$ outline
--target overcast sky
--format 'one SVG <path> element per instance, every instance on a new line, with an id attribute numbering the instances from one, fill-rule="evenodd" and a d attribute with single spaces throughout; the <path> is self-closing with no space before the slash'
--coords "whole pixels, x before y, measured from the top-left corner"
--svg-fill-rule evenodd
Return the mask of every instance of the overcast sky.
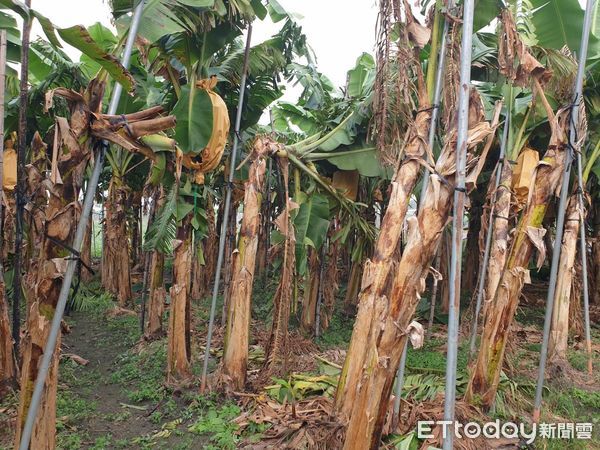
<path id="1" fill-rule="evenodd" d="M 339 87 L 345 84 L 346 71 L 352 68 L 358 56 L 363 52 L 372 53 L 375 39 L 374 31 L 377 12 L 375 0 L 279 0 L 280 4 L 289 11 L 297 13 L 303 17 L 300 21 L 310 44 L 316 53 L 319 70 L 325 74 Z M 77 24 L 90 25 L 98 21 L 111 28 L 108 0 L 32 0 L 32 7 L 48 17 L 58 26 L 64 27 Z M 255 23 L 253 34 L 253 43 L 259 43 L 278 31 L 278 26 L 267 20 Z M 32 36 L 41 35 L 41 28 L 36 24 Z M 77 58 L 78 52 L 73 49 L 67 53 Z"/>

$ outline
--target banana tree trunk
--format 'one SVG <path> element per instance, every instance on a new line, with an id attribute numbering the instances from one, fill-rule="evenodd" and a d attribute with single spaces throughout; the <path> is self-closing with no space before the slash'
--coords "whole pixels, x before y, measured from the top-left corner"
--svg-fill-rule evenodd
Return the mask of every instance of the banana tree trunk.
<path id="1" fill-rule="evenodd" d="M 567 355 L 569 328 L 569 316 L 571 295 L 575 268 L 575 258 L 577 251 L 577 245 L 579 233 L 580 213 L 577 193 L 570 197 L 567 209 L 563 239 L 561 245 L 561 249 L 555 296 L 550 333 L 549 346 L 549 364 L 560 365 L 567 361 Z"/>
<path id="2" fill-rule="evenodd" d="M 600 305 L 600 205 L 596 205 L 594 213 L 594 234 L 592 240 L 592 246 L 590 266 L 591 268 L 589 278 L 590 276 L 590 286 L 594 287 L 590 292 L 592 293 L 591 302 L 596 305 Z"/>
<path id="3" fill-rule="evenodd" d="M 378 449 L 395 376 L 405 346 L 406 330 L 413 317 L 425 284 L 425 280 L 448 218 L 454 193 L 456 133 L 452 132 L 436 164 L 436 173 L 444 174 L 445 182 L 433 175 L 417 218 L 410 218 L 407 243 L 397 267 L 389 295 L 372 296 L 361 299 L 350 346 L 341 376 L 336 395 L 337 410 L 342 419 L 349 419 L 344 448 Z M 493 129 L 473 110 L 473 123 L 468 135 L 468 146 L 470 150 L 491 134 Z M 363 277 L 363 287 L 376 283 L 368 266 Z M 469 183 L 473 183 L 482 167 L 477 166 L 468 177 Z M 470 103 L 474 109 L 480 105 L 477 98 Z M 489 145 L 479 158 L 484 162 Z M 394 210 L 391 203 L 385 218 Z M 468 161 L 473 161 L 473 156 L 470 152 Z"/>
<path id="4" fill-rule="evenodd" d="M 235 267 L 237 259 L 238 253 L 233 251 L 235 246 L 237 227 L 237 206 L 234 201 L 230 212 L 230 216 L 226 233 L 226 241 L 224 255 L 225 259 L 223 272 L 224 274 L 223 281 L 223 305 L 221 321 L 223 326 L 226 326 L 229 307 L 231 282 L 232 280 L 232 275 L 235 271 Z"/>
<path id="5" fill-rule="evenodd" d="M 340 272 L 338 267 L 338 263 L 340 250 L 340 243 L 338 239 L 335 243 L 332 239 L 340 229 L 340 223 L 337 217 L 332 222 L 330 229 L 329 249 L 327 256 L 327 264 L 325 270 L 322 291 L 323 300 L 321 312 L 320 329 L 323 331 L 329 329 L 330 321 L 333 316 L 336 301 L 336 297 L 339 289 L 339 278 Z"/>
<path id="6" fill-rule="evenodd" d="M 90 268 L 92 264 L 91 250 L 92 236 L 92 226 L 93 216 L 92 216 L 86 228 L 84 239 L 82 246 L 81 257 L 82 262 L 86 264 Z M 91 272 L 84 267 L 82 267 L 81 272 L 81 279 L 86 282 L 91 280 L 93 276 Z"/>
<path id="7" fill-rule="evenodd" d="M 202 251 L 204 261 L 203 265 L 197 255 L 194 257 L 192 273 L 192 290 L 191 295 L 193 300 L 202 300 L 208 293 L 214 277 L 218 247 L 218 237 L 216 231 L 215 215 L 212 196 L 207 196 L 207 207 L 206 211 L 208 228 L 206 237 L 197 245 L 196 252 Z"/>
<path id="8" fill-rule="evenodd" d="M 50 325 L 56 308 L 66 265 L 65 248 L 57 243 L 71 243 L 80 209 L 77 197 L 80 191 L 85 168 L 91 155 L 89 140 L 86 134 L 90 111 L 95 111 L 86 105 L 82 97 L 79 101 L 70 102 L 72 116 L 70 123 L 65 119 L 57 118 L 54 131 L 56 135 L 53 151 L 53 165 L 48 185 L 49 197 L 44 209 L 45 231 L 39 251 L 37 280 L 33 290 L 35 300 L 30 306 L 27 321 L 27 332 L 22 343 L 22 362 L 20 384 L 21 388 L 14 447 L 18 447 L 33 391 L 34 384 L 50 329 Z M 51 450 L 55 448 L 56 426 L 56 396 L 58 380 L 58 360 L 61 338 L 59 334 L 53 353 L 31 439 L 30 448 Z M 93 93 L 87 90 L 90 99 L 95 94 L 102 98 L 103 86 L 92 84 Z M 86 142 L 83 146 L 78 142 Z"/>
<path id="9" fill-rule="evenodd" d="M 148 316 L 148 321 L 146 331 L 146 338 L 151 339 L 157 338 L 163 334 L 163 322 L 164 304 L 166 296 L 166 291 L 164 287 L 163 277 L 164 269 L 164 255 L 154 249 L 150 256 L 150 282 Z"/>
<path id="10" fill-rule="evenodd" d="M 362 261 L 352 261 L 351 266 L 350 272 L 349 274 L 344 302 L 344 308 L 346 312 L 350 312 L 356 306 L 359 294 L 360 288 L 360 284 L 362 277 L 364 262 Z"/>
<path id="11" fill-rule="evenodd" d="M 469 402 L 479 404 L 486 409 L 491 407 L 494 402 L 501 372 L 508 334 L 517 308 L 522 288 L 528 277 L 528 266 L 535 248 L 543 254 L 543 235 L 545 231 L 542 225 L 547 208 L 560 184 L 565 162 L 565 110 L 560 111 L 556 119 L 548 104 L 546 104 L 552 130 L 552 134 L 546 155 L 537 168 L 535 182 L 530 202 L 526 207 L 517 227 L 512 246 L 508 256 L 506 266 L 501 276 L 494 299 L 488 306 L 479 352 L 467 387 L 466 398 Z M 546 103 L 542 93 L 538 92 L 544 103 Z"/>
<path id="12" fill-rule="evenodd" d="M 293 290 L 293 278 L 295 274 L 295 233 L 290 216 L 290 212 L 299 206 L 289 199 L 289 163 L 287 159 L 280 159 L 279 162 L 285 185 L 286 206 L 283 212 L 275 221 L 276 226 L 284 238 L 282 255 L 281 276 L 279 284 L 273 300 L 273 318 L 269 340 L 265 352 L 265 370 L 268 375 L 285 376 L 287 372 L 287 362 L 288 328 L 290 316 Z"/>
<path id="13" fill-rule="evenodd" d="M 483 299 L 482 317 L 485 319 L 489 305 L 492 303 L 505 265 L 508 251 L 509 231 L 510 229 L 509 220 L 511 201 L 511 193 L 512 165 L 507 163 L 503 165 L 500 183 L 497 194 L 492 193 L 492 198 L 495 202 L 494 217 L 489 218 L 493 221 L 492 240 L 488 267 L 482 267 L 482 270 L 488 270 Z"/>
<path id="14" fill-rule="evenodd" d="M 191 217 L 187 216 L 178 228 L 176 237 L 173 264 L 173 283 L 170 289 L 171 300 L 169 318 L 167 357 L 167 382 L 174 382 L 182 381 L 191 377 L 190 328 L 190 298 L 192 255 Z"/>
<path id="15" fill-rule="evenodd" d="M 462 277 L 462 290 L 473 293 L 477 285 L 480 260 L 480 251 L 479 238 L 482 221 L 484 194 L 477 192 L 473 192 L 471 201 L 471 205 L 468 212 L 468 230 L 464 253 L 465 253 L 464 267 Z"/>
<path id="16" fill-rule="evenodd" d="M 322 262 L 319 257 L 319 252 L 310 246 L 309 252 L 303 299 L 301 322 L 301 326 L 304 332 L 309 333 L 314 333 L 315 327 L 317 302 L 318 300 L 320 275 Z"/>
<path id="17" fill-rule="evenodd" d="M 21 387 L 14 446 L 18 447 L 31 400 L 33 389 L 57 305 L 69 254 L 64 245 L 71 245 L 80 211 L 78 200 L 86 167 L 90 159 L 93 146 L 102 139 L 131 145 L 137 149 L 144 147 L 135 136 L 122 137 L 117 130 L 124 125 L 108 123 L 100 112 L 105 83 L 94 78 L 82 94 L 62 88 L 55 89 L 46 96 L 46 107 L 51 107 L 53 96 L 60 95 L 66 99 L 70 110 L 70 119 L 55 117 L 52 170 L 45 185 L 48 193 L 47 202 L 44 206 L 44 233 L 37 264 L 38 276 L 34 287 L 35 301 L 30 307 L 27 322 L 27 332 L 22 344 L 22 364 L 20 380 Z M 30 448 L 38 450 L 51 450 L 55 448 L 56 423 L 56 395 L 58 380 L 58 360 L 61 339 L 59 334 L 50 362 L 49 368 L 32 432 Z M 175 126 L 175 119 L 170 115 L 151 132 L 158 132 Z M 154 118 L 163 110 L 159 107 L 142 112 L 141 121 Z"/>
<path id="18" fill-rule="evenodd" d="M 116 296 L 119 306 L 123 308 L 130 306 L 132 299 L 129 250 L 127 227 L 126 207 L 127 189 L 123 184 L 123 180 L 113 176 L 109 188 L 108 197 L 106 201 L 105 232 L 105 239 L 103 247 L 102 278 L 102 285 L 109 292 Z"/>
<path id="19" fill-rule="evenodd" d="M 245 384 L 248 359 L 249 333 L 251 314 L 251 300 L 259 235 L 260 209 L 264 187 L 266 164 L 265 160 L 271 144 L 266 138 L 258 138 L 254 144 L 251 155 L 252 163 L 249 169 L 249 180 L 245 183 L 244 204 L 244 210 L 231 288 L 226 329 L 226 338 L 222 369 L 223 383 L 229 388 L 236 390 L 242 390 Z"/>
<path id="20" fill-rule="evenodd" d="M 355 382 L 361 378 L 361 373 L 366 363 L 365 359 L 368 355 L 363 350 L 371 338 L 371 323 L 377 321 L 380 305 L 387 303 L 385 290 L 389 275 L 392 269 L 395 253 L 401 238 L 403 224 L 412 192 L 417 182 L 421 169 L 419 159 L 426 155 L 425 146 L 427 142 L 431 112 L 427 95 L 422 87 L 420 94 L 420 109 L 416 117 L 405 148 L 405 158 L 399 166 L 391 184 L 391 192 L 387 209 L 383 218 L 372 259 L 365 261 L 360 292 L 358 298 L 359 308 L 343 371 L 340 377 L 334 405 L 338 413 L 349 418 L 356 395 Z"/>

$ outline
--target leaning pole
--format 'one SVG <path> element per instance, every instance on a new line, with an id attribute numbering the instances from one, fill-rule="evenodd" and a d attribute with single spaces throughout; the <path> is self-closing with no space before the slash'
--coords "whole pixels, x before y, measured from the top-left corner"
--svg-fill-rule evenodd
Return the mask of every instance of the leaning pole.
<path id="1" fill-rule="evenodd" d="M 461 50 L 460 79 L 458 105 L 458 111 L 456 159 L 456 178 L 453 205 L 453 215 L 451 261 L 449 279 L 449 304 L 448 335 L 444 411 L 444 420 L 453 422 L 455 414 L 456 382 L 456 375 L 461 281 L 463 220 L 466 192 L 466 169 L 468 128 L 472 45 L 474 6 L 474 0 L 465 0 L 463 6 L 463 24 Z M 453 450 L 453 433 L 446 433 L 443 444 L 443 450 Z"/>
<path id="2" fill-rule="evenodd" d="M 96 155 L 95 163 L 85 196 L 80 219 L 77 228 L 72 248 L 76 250 L 75 258 L 69 260 L 62 284 L 56 309 L 52 320 L 50 332 L 44 350 L 22 434 L 19 450 L 28 450 L 35 420 L 40 404 L 45 383 L 60 330 L 61 322 L 69 295 L 70 288 L 78 265 L 77 257 L 81 249 L 87 225 L 92 209 L 95 195 L 103 165 L 108 145 L 105 141 Z M 124 67 L 128 68 L 140 21 L 146 0 L 141 0 L 135 9 L 131 22 L 129 33 L 123 53 L 121 63 Z M 122 91 L 122 85 L 115 83 L 107 114 L 112 115 L 116 113 Z"/>
<path id="3" fill-rule="evenodd" d="M 245 50 L 239 97 L 238 101 L 232 151 L 230 157 L 230 166 L 224 208 L 223 218 L 219 240 L 219 246 L 217 263 L 213 288 L 206 345 L 203 366 L 200 391 L 204 392 L 206 385 L 209 358 L 214 324 L 216 305 L 219 289 L 224 252 L 229 219 L 229 213 L 231 205 L 232 188 L 236 166 L 236 162 L 240 138 L 239 136 L 241 125 L 242 114 L 249 61 L 249 57 L 252 33 L 252 24 L 249 24 Z"/>
<path id="4" fill-rule="evenodd" d="M 579 61 L 574 90 L 569 133 L 569 146 L 567 151 L 565 167 L 563 175 L 558 213 L 555 238 L 548 291 L 547 295 L 545 316 L 542 345 L 538 371 L 533 417 L 534 423 L 538 423 L 540 418 L 544 379 L 553 309 L 554 304 L 558 270 L 564 229 L 567 197 L 569 192 L 569 185 L 572 165 L 575 153 L 577 154 L 578 164 L 578 175 L 581 176 L 581 163 L 578 149 L 572 146 L 579 146 L 583 144 L 578 142 L 577 127 L 579 120 L 579 106 L 582 101 L 583 82 L 585 71 L 592 18 L 595 4 L 595 0 L 587 0 L 584 22 L 579 54 Z M 585 260 L 586 256 L 585 247 L 581 258 Z M 581 232 L 585 238 L 585 228 L 581 226 Z"/>

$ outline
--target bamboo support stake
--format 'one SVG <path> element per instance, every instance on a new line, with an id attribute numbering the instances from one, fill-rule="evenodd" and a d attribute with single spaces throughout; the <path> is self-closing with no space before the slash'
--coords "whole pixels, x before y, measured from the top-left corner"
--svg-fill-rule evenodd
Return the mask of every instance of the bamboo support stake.
<path id="1" fill-rule="evenodd" d="M 37 413 L 41 400 L 47 375 L 53 358 L 53 354 L 60 331 L 61 322 L 70 291 L 71 286 L 78 263 L 76 259 L 71 259 L 68 263 L 61 288 L 58 301 L 40 365 L 19 446 L 19 450 L 28 450 Z M 95 195 L 103 166 L 105 153 L 109 144 L 105 143 L 95 157 L 95 163 L 85 196 L 80 219 L 78 223 L 72 248 L 80 252 L 92 208 Z M 128 68 L 145 2 L 145 0 L 141 0 L 136 7 L 133 15 L 127 40 L 120 63 L 126 68 Z M 122 85 L 115 83 L 108 110 L 111 115 L 116 113 L 122 91 Z"/>
<path id="2" fill-rule="evenodd" d="M 538 371 L 533 416 L 533 422 L 538 423 L 540 418 L 542 398 L 551 324 L 556 290 L 558 269 L 563 235 L 571 168 L 573 161 L 573 151 L 579 156 L 578 148 L 572 146 L 582 146 L 583 142 L 578 142 L 577 129 L 579 122 L 579 102 L 582 102 L 583 81 L 585 73 L 585 67 L 587 59 L 591 25 L 596 0 L 588 0 L 586 5 L 584 23 L 580 48 L 578 69 L 574 89 L 573 104 L 571 113 L 569 147 L 567 152 L 557 216 L 556 235 L 554 244 L 549 286 L 547 296 L 542 345 Z M 581 163 L 578 161 L 578 171 L 581 186 Z M 583 234 L 585 244 L 585 227 L 581 225 L 580 229 Z M 583 250 L 582 261 L 586 259 L 586 249 Z M 584 291 L 584 302 L 586 296 Z"/>
<path id="3" fill-rule="evenodd" d="M 474 0 L 465 0 L 464 5 L 460 73 L 460 80 L 458 104 L 458 112 L 456 158 L 456 186 L 454 192 L 452 238 L 452 247 L 449 284 L 449 309 L 447 358 L 445 388 L 444 415 L 444 420 L 453 422 L 455 412 L 457 355 L 458 349 L 458 336 L 460 305 L 462 249 L 463 222 L 466 193 L 466 169 L 469 108 L 473 25 L 474 5 Z M 443 443 L 443 450 L 453 450 L 453 433 L 447 433 Z"/>
<path id="4" fill-rule="evenodd" d="M 221 274 L 225 245 L 225 240 L 228 228 L 229 212 L 231 205 L 232 189 L 232 185 L 234 178 L 239 141 L 239 137 L 246 84 L 249 60 L 249 56 L 252 34 L 252 25 L 249 23 L 244 56 L 244 60 L 240 84 L 240 90 L 237 108 L 234 135 L 234 139 L 230 161 L 230 168 L 226 193 L 224 211 L 219 242 L 219 248 L 213 288 L 206 345 L 201 382 L 200 392 L 204 392 L 206 388 L 206 382 L 212 337 L 214 325 L 215 314 Z"/>

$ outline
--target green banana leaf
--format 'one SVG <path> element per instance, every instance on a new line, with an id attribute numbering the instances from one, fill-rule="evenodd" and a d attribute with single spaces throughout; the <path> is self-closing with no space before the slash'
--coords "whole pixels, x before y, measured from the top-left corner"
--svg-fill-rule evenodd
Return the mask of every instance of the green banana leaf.
<path id="1" fill-rule="evenodd" d="M 172 112 L 177 117 L 177 124 L 175 130 L 175 138 L 184 153 L 199 154 L 206 146 L 211 138 L 213 125 L 213 118 L 212 103 L 209 95 L 205 90 L 197 88 L 188 84 L 181 89 L 180 97 Z"/>

